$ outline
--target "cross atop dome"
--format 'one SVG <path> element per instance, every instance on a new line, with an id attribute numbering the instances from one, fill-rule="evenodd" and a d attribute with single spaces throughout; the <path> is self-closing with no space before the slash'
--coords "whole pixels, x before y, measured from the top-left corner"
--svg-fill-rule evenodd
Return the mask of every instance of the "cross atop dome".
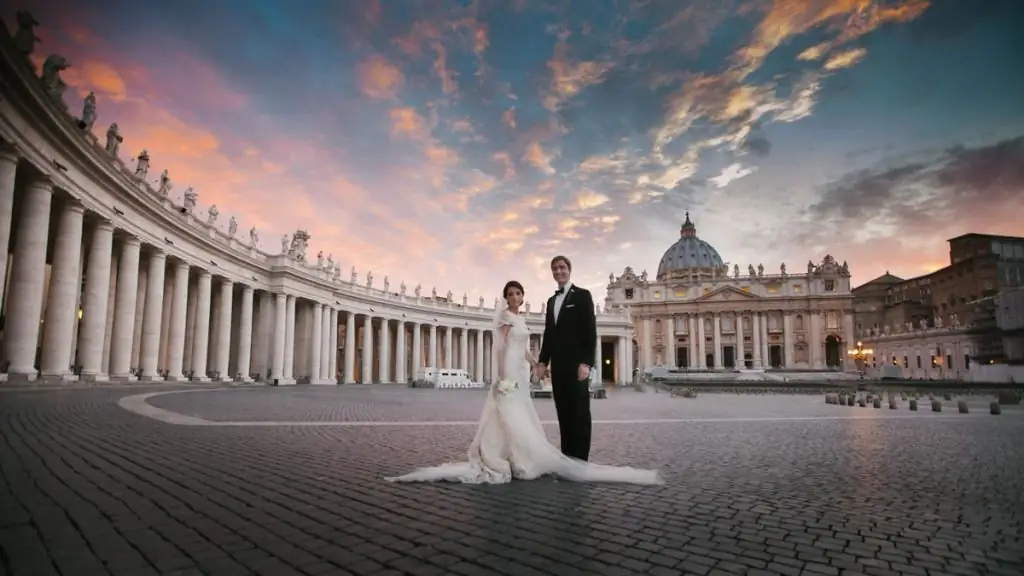
<path id="1" fill-rule="evenodd" d="M 690 221 L 689 213 L 687 210 L 685 220 L 681 227 L 680 232 L 680 238 L 691 238 L 696 237 L 696 230 L 695 226 L 691 220 Z"/>

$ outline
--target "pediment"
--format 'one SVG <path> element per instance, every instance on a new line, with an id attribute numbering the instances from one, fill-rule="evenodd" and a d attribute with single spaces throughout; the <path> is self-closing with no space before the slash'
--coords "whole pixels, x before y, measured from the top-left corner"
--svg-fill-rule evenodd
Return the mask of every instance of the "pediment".
<path id="1" fill-rule="evenodd" d="M 696 299 L 699 301 L 710 302 L 717 302 L 740 301 L 754 299 L 759 297 L 732 286 L 723 286 Z"/>

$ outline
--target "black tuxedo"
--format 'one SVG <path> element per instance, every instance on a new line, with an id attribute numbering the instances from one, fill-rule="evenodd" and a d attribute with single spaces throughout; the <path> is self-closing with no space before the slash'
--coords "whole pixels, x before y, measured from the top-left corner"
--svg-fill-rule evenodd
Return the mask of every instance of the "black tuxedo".
<path id="1" fill-rule="evenodd" d="M 556 323 L 554 310 L 557 293 L 549 298 L 547 303 L 546 320 L 539 360 L 541 364 L 550 364 L 553 395 L 559 424 L 562 453 L 583 460 L 588 460 L 591 440 L 591 427 L 589 380 L 579 381 L 578 368 L 580 364 L 596 367 L 595 350 L 597 343 L 596 319 L 593 298 L 588 290 L 570 285 L 564 298 Z"/>

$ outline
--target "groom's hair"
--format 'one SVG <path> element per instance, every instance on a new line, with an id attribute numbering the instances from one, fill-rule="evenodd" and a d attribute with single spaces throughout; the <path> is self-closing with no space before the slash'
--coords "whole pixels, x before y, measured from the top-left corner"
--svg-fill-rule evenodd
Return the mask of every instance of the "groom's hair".
<path id="1" fill-rule="evenodd" d="M 561 261 L 565 263 L 570 272 L 572 271 L 572 264 L 570 260 L 565 256 L 561 255 L 558 255 L 551 259 L 550 267 L 554 267 L 555 264 Z"/>

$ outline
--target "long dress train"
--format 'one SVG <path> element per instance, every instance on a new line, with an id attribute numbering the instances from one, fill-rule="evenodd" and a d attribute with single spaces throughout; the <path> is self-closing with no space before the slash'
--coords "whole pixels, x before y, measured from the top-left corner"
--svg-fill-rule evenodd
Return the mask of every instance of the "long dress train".
<path id="1" fill-rule="evenodd" d="M 514 479 L 527 480 L 550 474 L 578 482 L 614 482 L 652 485 L 663 483 L 658 471 L 596 464 L 568 457 L 548 441 L 529 393 L 530 373 L 528 345 L 529 333 L 525 319 L 504 309 L 496 318 L 494 357 L 504 359 L 504 379 L 516 382 L 519 388 L 508 395 L 499 393 L 497 382 L 493 383 L 488 393 L 475 437 L 468 451 L 468 460 L 419 469 L 401 476 L 386 478 L 393 482 L 419 482 L 446 481 L 466 483 L 506 483 Z M 508 337 L 500 337 L 501 326 L 509 325 Z"/>

